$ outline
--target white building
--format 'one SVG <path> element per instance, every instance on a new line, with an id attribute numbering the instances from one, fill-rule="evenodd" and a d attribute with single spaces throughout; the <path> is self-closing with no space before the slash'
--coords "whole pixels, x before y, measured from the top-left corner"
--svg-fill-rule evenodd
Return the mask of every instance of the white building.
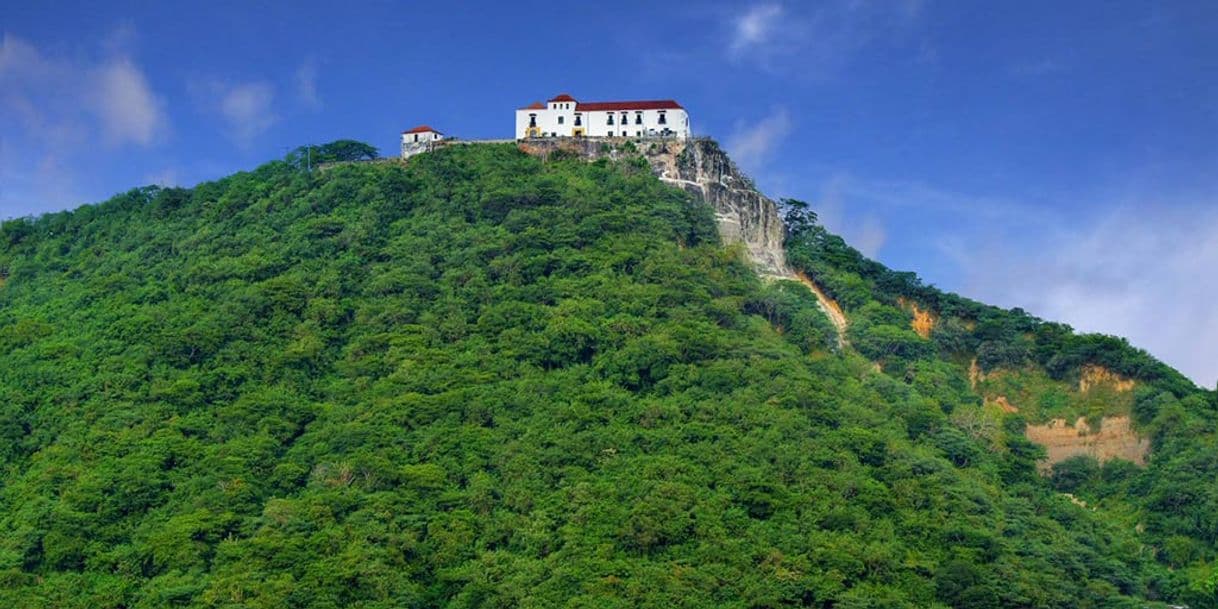
<path id="1" fill-rule="evenodd" d="M 581 102 L 566 94 L 561 94 L 544 104 L 538 102 L 516 111 L 516 139 L 540 137 L 671 137 L 685 140 L 691 133 L 688 114 L 677 102 L 670 100 L 595 102 Z"/>
<path id="2" fill-rule="evenodd" d="M 401 158 L 405 159 L 417 154 L 431 150 L 434 142 L 444 139 L 444 135 L 431 127 L 426 125 L 421 125 L 412 129 L 402 132 L 401 149 Z"/>

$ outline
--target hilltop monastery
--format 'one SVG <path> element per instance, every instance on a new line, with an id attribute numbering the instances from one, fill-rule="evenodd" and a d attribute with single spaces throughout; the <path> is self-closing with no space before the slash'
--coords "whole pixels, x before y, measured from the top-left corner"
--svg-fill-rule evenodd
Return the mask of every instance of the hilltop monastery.
<path id="1" fill-rule="evenodd" d="M 581 102 L 567 94 L 561 94 L 551 99 L 545 104 L 538 102 L 516 111 L 515 135 L 517 139 L 540 137 L 673 137 L 684 139 L 690 135 L 689 117 L 684 108 L 672 100 Z"/>
<path id="2" fill-rule="evenodd" d="M 515 111 L 515 139 L 571 137 L 601 138 L 610 137 L 688 139 L 691 133 L 689 118 L 685 109 L 675 101 L 669 100 L 582 102 L 567 94 L 561 94 L 544 103 L 537 102 Z M 401 157 L 405 158 L 428 151 L 445 138 L 444 134 L 425 125 L 402 132 Z"/>

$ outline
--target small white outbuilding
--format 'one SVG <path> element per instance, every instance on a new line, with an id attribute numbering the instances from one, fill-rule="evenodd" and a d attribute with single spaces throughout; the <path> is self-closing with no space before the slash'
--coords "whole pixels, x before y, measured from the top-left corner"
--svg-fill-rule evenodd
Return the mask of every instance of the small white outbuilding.
<path id="1" fill-rule="evenodd" d="M 405 159 L 420 153 L 432 150 L 436 141 L 444 140 L 444 135 L 440 132 L 427 125 L 421 125 L 402 132 L 401 147 L 401 158 Z"/>

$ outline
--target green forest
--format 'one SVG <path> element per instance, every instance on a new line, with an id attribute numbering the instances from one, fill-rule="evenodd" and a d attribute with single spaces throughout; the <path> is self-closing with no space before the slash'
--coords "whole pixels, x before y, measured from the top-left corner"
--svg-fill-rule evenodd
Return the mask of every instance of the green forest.
<path id="1" fill-rule="evenodd" d="M 1218 398 L 1122 339 L 1096 335 L 948 294 L 866 258 L 821 225 L 808 203 L 785 201 L 788 260 L 841 304 L 851 321 L 844 347 L 811 292 L 795 281 L 764 282 L 753 273 L 740 247 L 721 244 L 711 208 L 654 178 L 645 160 L 536 159 L 507 144 L 453 146 L 402 162 L 332 162 L 376 156 L 368 146 L 343 141 L 192 188 L 141 188 L 74 210 L 0 225 L 0 606 L 35 609 L 288 608 L 883 608 L 1218 607 Z M 1125 412 L 1152 446 L 1147 466 L 1078 457 L 1038 472 L 1044 450 L 1024 437 L 1024 426 L 1064 413 L 1095 416 Z M 975 425 L 987 405 L 970 380 L 970 367 L 1024 381 L 1037 405 Z M 1086 403 L 1066 390 L 1090 364 L 1136 382 L 1127 403 Z M 910 301 L 938 319 L 928 337 L 913 331 Z"/>

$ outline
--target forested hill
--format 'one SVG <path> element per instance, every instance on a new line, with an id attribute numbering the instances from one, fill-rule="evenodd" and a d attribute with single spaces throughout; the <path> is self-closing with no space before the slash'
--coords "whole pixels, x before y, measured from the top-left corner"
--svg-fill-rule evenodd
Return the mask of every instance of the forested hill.
<path id="1" fill-rule="evenodd" d="M 507 144 L 451 147 L 399 163 L 340 164 L 309 173 L 292 157 L 190 189 L 139 189 L 75 211 L 5 222 L 0 232 L 0 606 L 30 608 L 614 608 L 1113 607 L 1218 606 L 1218 459 L 1214 397 L 1129 345 L 945 295 L 863 258 L 793 202 L 787 258 L 839 300 L 850 319 L 850 345 L 841 349 L 814 296 L 797 282 L 761 282 L 736 248 L 721 245 L 710 208 L 654 178 L 644 160 L 539 160 Z M 1136 386 L 1120 394 L 1137 430 L 1152 442 L 1147 466 L 1077 457 L 1038 473 L 1044 450 L 1025 438 L 1024 428 L 1048 416 L 1114 414 L 1090 392 L 1063 390 L 1090 364 Z M 984 396 L 997 383 L 1021 409 L 1000 409 Z"/>

